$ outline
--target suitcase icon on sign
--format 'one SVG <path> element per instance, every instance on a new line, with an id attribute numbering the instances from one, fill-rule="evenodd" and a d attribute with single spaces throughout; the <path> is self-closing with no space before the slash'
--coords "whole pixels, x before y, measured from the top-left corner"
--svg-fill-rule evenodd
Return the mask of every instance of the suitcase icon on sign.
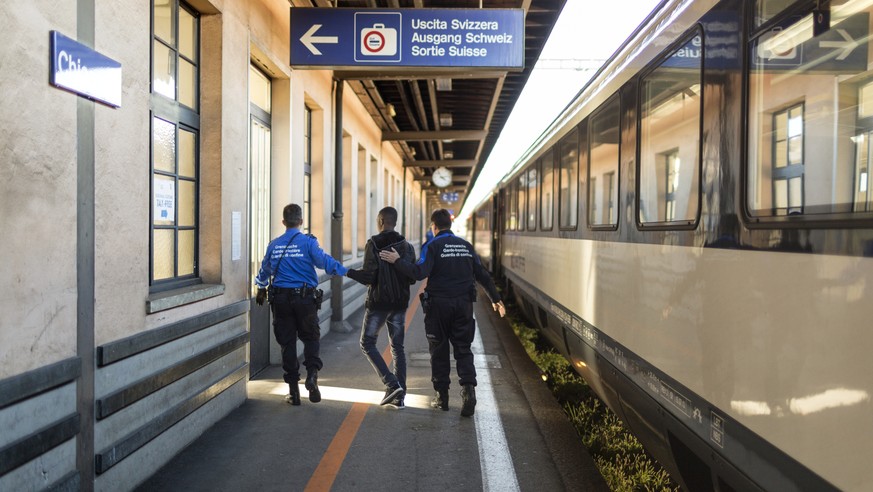
<path id="1" fill-rule="evenodd" d="M 397 53 L 397 30 L 393 28 L 386 28 L 384 24 L 376 23 L 372 27 L 368 27 L 361 30 L 361 54 L 367 56 L 395 56 Z"/>

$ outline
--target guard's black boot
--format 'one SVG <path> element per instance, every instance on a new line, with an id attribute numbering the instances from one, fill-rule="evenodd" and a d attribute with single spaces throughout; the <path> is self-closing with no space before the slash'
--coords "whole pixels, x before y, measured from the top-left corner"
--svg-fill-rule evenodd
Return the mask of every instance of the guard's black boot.
<path id="1" fill-rule="evenodd" d="M 321 401 L 321 396 L 320 391 L 317 384 L 317 380 L 318 370 L 309 370 L 305 382 L 305 387 L 309 393 L 309 400 L 313 403 L 317 403 Z"/>
<path id="2" fill-rule="evenodd" d="M 462 405 L 461 416 L 469 417 L 474 414 L 476 403 L 475 386 L 471 384 L 463 385 L 461 396 L 463 401 Z"/>
<path id="3" fill-rule="evenodd" d="M 430 404 L 432 408 L 439 409 L 447 412 L 449 408 L 448 403 L 449 398 L 448 395 L 448 390 L 437 390 L 432 399 Z"/>
<path id="4" fill-rule="evenodd" d="M 285 401 L 290 404 L 294 406 L 298 406 L 301 404 L 299 388 L 297 383 L 290 384 L 289 382 L 289 387 L 290 391 L 288 396 L 286 396 Z"/>

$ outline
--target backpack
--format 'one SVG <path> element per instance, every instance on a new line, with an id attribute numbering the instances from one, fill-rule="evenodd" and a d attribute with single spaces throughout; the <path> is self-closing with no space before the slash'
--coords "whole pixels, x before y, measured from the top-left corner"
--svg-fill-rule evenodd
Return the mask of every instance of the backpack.
<path id="1" fill-rule="evenodd" d="M 391 264 L 380 259 L 377 263 L 376 281 L 369 288 L 366 306 L 372 309 L 388 309 L 392 310 L 405 309 L 408 305 L 410 294 L 410 285 L 414 284 L 415 280 L 407 277 L 394 268 Z M 414 248 L 407 241 L 403 240 L 387 246 L 381 250 L 393 248 L 400 254 L 402 259 L 414 264 L 415 260 Z M 377 259 L 380 250 L 373 241 Z"/>

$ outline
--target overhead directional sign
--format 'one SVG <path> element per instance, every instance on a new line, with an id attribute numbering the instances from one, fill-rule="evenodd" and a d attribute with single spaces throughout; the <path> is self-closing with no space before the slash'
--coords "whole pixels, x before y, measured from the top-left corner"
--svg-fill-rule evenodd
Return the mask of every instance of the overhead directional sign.
<path id="1" fill-rule="evenodd" d="M 444 67 L 523 69 L 524 65 L 524 11 L 520 9 L 359 9 L 302 8 L 291 8 L 291 66 L 297 68 L 333 68 L 370 70 L 374 67 Z"/>
<path id="2" fill-rule="evenodd" d="M 440 197 L 442 201 L 449 204 L 454 203 L 458 200 L 459 196 L 459 192 L 448 192 L 440 194 Z"/>

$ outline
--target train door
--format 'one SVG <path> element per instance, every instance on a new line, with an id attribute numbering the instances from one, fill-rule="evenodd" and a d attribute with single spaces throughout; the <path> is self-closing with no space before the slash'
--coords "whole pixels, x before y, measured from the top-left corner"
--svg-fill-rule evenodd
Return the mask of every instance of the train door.
<path id="1" fill-rule="evenodd" d="M 271 196 L 270 192 L 271 150 L 271 81 L 266 75 L 254 66 L 250 66 L 250 146 L 249 150 L 250 194 L 249 218 L 250 256 L 249 280 L 251 292 L 250 320 L 250 378 L 269 365 L 271 313 L 268 305 L 258 306 L 255 301 L 256 289 L 254 285 L 254 278 L 258 273 L 261 261 L 271 238 L 271 219 L 270 214 Z"/>

